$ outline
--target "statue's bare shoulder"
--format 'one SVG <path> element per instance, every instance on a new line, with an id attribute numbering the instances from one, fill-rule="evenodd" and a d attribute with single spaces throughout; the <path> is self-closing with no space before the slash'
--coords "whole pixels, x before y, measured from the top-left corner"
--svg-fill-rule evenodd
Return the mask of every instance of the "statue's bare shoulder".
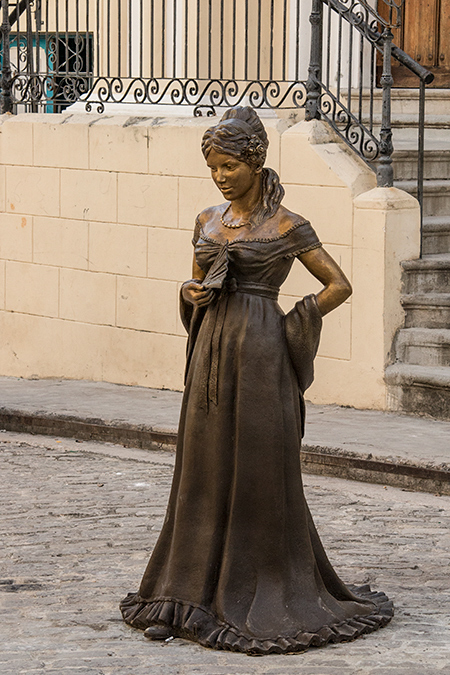
<path id="1" fill-rule="evenodd" d="M 264 230 L 264 236 L 273 238 L 286 236 L 290 231 L 300 226 L 309 222 L 307 219 L 302 216 L 291 211 L 282 205 L 280 205 L 277 210 L 276 213 L 263 224 Z"/>
<path id="2" fill-rule="evenodd" d="M 197 216 L 197 222 L 198 224 L 206 235 L 214 235 L 219 229 L 221 225 L 221 217 L 230 204 L 228 201 L 224 203 L 216 206 L 212 206 L 205 209 Z"/>

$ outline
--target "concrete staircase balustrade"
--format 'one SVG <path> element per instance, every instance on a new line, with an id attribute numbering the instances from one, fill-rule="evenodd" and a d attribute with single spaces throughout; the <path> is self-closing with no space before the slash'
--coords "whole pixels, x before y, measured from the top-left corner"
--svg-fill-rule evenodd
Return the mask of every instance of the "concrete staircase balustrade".
<path id="1" fill-rule="evenodd" d="M 450 419 L 450 123 L 450 90 L 430 90 L 427 94 L 424 169 L 424 183 L 423 258 L 403 262 L 403 286 L 402 305 L 405 311 L 405 324 L 396 337 L 393 352 L 394 363 L 386 368 L 386 381 L 388 385 L 388 407 L 392 410 L 402 411 L 444 419 Z M 417 132 L 418 92 L 409 90 L 393 90 L 394 170 L 395 186 L 417 196 Z"/>

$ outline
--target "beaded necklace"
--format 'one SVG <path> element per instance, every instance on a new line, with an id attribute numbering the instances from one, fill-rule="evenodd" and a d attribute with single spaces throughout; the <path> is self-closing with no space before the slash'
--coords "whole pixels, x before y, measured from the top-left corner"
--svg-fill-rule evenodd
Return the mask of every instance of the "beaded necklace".
<path id="1" fill-rule="evenodd" d="M 228 228 L 235 229 L 248 225 L 253 226 L 251 219 L 245 220 L 240 219 L 237 223 L 226 222 L 224 217 L 231 207 L 231 202 L 220 217 L 220 220 L 223 225 Z M 250 219 L 253 214 L 254 209 L 250 215 Z"/>

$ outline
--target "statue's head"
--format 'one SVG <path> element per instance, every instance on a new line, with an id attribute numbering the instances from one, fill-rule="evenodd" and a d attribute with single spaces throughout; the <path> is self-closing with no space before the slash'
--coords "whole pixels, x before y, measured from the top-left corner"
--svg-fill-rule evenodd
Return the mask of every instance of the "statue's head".
<path id="1" fill-rule="evenodd" d="M 202 140 L 202 150 L 205 160 L 212 149 L 221 154 L 229 155 L 248 164 L 253 169 L 259 171 L 264 167 L 269 141 L 263 125 L 253 108 L 237 106 L 226 111 L 218 124 L 208 129 L 205 133 Z"/>

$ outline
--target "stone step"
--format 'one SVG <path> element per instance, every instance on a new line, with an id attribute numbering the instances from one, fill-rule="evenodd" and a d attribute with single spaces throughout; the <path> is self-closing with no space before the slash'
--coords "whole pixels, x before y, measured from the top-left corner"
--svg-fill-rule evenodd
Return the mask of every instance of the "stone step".
<path id="1" fill-rule="evenodd" d="M 391 411 L 401 411 L 443 419 L 450 419 L 450 368 L 402 364 L 395 364 L 386 368 L 385 377 L 388 388 L 388 406 Z"/>
<path id="2" fill-rule="evenodd" d="M 391 107 L 393 116 L 402 115 L 414 115 L 418 116 L 419 108 L 419 89 L 398 89 L 394 87 L 391 91 Z M 450 109 L 450 89 L 432 89 L 426 88 L 426 117 L 443 114 L 448 116 Z M 373 91 L 374 111 L 381 111 L 382 97 L 382 88 Z M 369 108 L 370 94 L 369 90 L 364 90 L 362 94 L 363 106 L 366 110 Z M 353 96 L 354 101 L 353 110 L 357 110 L 359 100 L 357 95 Z"/>
<path id="3" fill-rule="evenodd" d="M 435 293 L 417 294 L 406 294 L 401 296 L 401 302 L 406 314 L 405 319 L 405 328 L 419 327 L 430 328 L 447 328 L 450 324 L 450 293 L 445 293 L 433 292 Z"/>
<path id="4" fill-rule="evenodd" d="M 424 183 L 424 197 L 423 212 L 425 217 L 432 216 L 446 216 L 450 215 L 450 180 L 426 180 Z M 413 180 L 401 180 L 395 182 L 395 187 L 403 190 L 417 197 L 417 182 Z"/>
<path id="5" fill-rule="evenodd" d="M 393 112 L 391 119 L 391 126 L 393 129 L 400 128 L 409 128 L 418 129 L 418 114 L 406 114 Z M 446 113 L 431 115 L 433 114 L 426 114 L 425 121 L 425 129 L 450 129 L 450 115 L 448 115 L 448 107 Z M 375 128 L 380 128 L 382 121 L 381 113 L 375 113 L 373 116 L 373 124 Z M 369 115 L 362 115 L 362 121 L 366 126 L 369 122 Z"/>
<path id="6" fill-rule="evenodd" d="M 425 149 L 447 149 L 450 141 L 450 129 L 446 127 L 426 127 L 424 137 Z M 418 130 L 416 127 L 400 126 L 393 126 L 393 138 L 394 148 L 401 149 L 406 146 L 408 148 L 413 147 L 417 150 L 418 144 Z M 379 134 L 380 127 L 374 127 L 374 131 Z"/>
<path id="7" fill-rule="evenodd" d="M 402 261 L 404 290 L 406 294 L 420 294 L 441 292 L 443 293 L 450 292 L 450 253 L 427 255 L 420 259 Z"/>
<path id="8" fill-rule="evenodd" d="M 396 357 L 398 361 L 405 364 L 425 366 L 441 366 L 450 368 L 450 329 L 409 328 L 400 330 L 397 337 L 395 349 L 396 353 Z"/>
<path id="9" fill-rule="evenodd" d="M 424 255 L 433 254 L 450 253 L 450 216 L 429 216 L 424 219 L 422 229 L 422 237 L 423 253 Z"/>
<path id="10" fill-rule="evenodd" d="M 416 142 L 415 147 L 410 148 L 406 148 L 404 144 L 394 151 L 393 156 L 394 180 L 417 180 L 418 170 L 418 151 Z M 424 178 L 441 180 L 450 179 L 450 148 L 444 149 L 426 149 L 424 153 Z"/>

